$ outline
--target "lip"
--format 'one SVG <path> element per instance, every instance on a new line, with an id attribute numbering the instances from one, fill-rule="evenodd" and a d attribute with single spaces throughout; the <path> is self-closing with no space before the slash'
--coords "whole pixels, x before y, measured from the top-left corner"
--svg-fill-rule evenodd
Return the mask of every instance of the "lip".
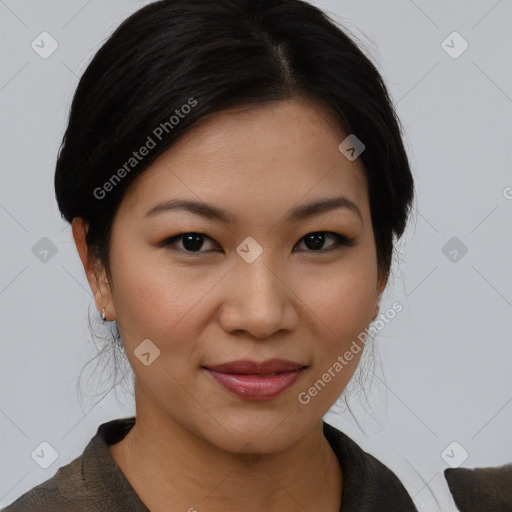
<path id="1" fill-rule="evenodd" d="M 264 400 L 270 400 L 276 397 L 292 386 L 301 375 L 306 366 L 300 363 L 279 359 L 272 359 L 261 362 L 246 360 L 234 361 L 213 366 L 204 367 L 213 378 L 217 382 L 229 391 L 240 398 L 251 401 Z"/>
<path id="2" fill-rule="evenodd" d="M 238 360 L 216 365 L 210 365 L 206 367 L 207 369 L 222 373 L 253 375 L 267 374 L 276 372 L 280 373 L 282 372 L 295 371 L 305 367 L 306 365 L 288 360 L 278 359 L 271 359 L 265 361 L 259 362 L 248 360 Z"/>

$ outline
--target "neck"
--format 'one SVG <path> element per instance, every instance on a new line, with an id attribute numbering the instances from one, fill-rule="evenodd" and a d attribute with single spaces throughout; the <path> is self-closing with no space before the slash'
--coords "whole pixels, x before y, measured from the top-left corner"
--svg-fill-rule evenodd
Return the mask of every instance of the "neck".
<path id="1" fill-rule="evenodd" d="M 165 415 L 138 406 L 144 401 L 137 401 L 136 423 L 122 441 L 110 446 L 112 456 L 140 498 L 152 512 L 169 511 L 169 504 L 173 504 L 173 509 L 193 512 L 202 510 L 232 512 L 243 510 L 247 512 L 285 510 L 291 512 L 309 510 L 323 510 L 327 512 L 338 512 L 341 506 L 342 474 L 337 458 L 324 435 L 321 421 L 292 445 L 279 452 L 248 457 L 222 450 Z"/>

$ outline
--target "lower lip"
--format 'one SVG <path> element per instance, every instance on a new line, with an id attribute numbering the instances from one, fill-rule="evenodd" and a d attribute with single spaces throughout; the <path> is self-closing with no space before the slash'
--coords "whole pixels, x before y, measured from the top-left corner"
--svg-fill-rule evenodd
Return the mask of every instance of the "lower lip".
<path id="1" fill-rule="evenodd" d="M 302 373 L 303 370 L 299 370 L 283 372 L 273 376 L 249 375 L 222 373 L 207 369 L 214 379 L 226 389 L 237 396 L 246 400 L 269 400 L 276 397 L 292 386 Z"/>

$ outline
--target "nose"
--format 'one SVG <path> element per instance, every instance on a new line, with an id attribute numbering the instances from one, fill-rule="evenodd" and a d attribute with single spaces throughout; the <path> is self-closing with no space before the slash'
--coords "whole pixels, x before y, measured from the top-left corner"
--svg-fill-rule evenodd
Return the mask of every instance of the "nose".
<path id="1" fill-rule="evenodd" d="M 231 334 L 238 331 L 243 331 L 258 339 L 265 339 L 280 331 L 291 331 L 296 328 L 298 321 L 300 300 L 293 292 L 293 283 L 288 282 L 286 273 L 275 265 L 270 265 L 268 257 L 264 257 L 264 251 L 253 263 L 248 263 L 241 258 L 236 262 L 235 266 L 226 278 L 225 285 L 225 296 L 219 317 L 219 321 L 224 330 Z"/>

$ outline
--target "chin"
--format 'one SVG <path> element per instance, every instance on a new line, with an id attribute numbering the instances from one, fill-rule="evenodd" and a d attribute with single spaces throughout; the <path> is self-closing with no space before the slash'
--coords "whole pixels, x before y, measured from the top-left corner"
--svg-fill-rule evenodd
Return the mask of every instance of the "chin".
<path id="1" fill-rule="evenodd" d="M 309 418 L 304 414 L 304 410 L 296 410 L 291 412 L 285 408 L 280 409 L 274 408 L 263 411 L 256 406 L 253 410 L 238 411 L 230 413 L 221 413 L 217 416 L 223 420 L 218 422 L 213 420 L 208 424 L 209 428 L 207 433 L 204 428 L 204 423 L 200 428 L 207 441 L 226 451 L 233 453 L 244 453 L 265 454 L 274 453 L 286 449 L 295 442 L 317 422 L 314 418 Z M 320 414 L 318 422 L 323 418 Z"/>

